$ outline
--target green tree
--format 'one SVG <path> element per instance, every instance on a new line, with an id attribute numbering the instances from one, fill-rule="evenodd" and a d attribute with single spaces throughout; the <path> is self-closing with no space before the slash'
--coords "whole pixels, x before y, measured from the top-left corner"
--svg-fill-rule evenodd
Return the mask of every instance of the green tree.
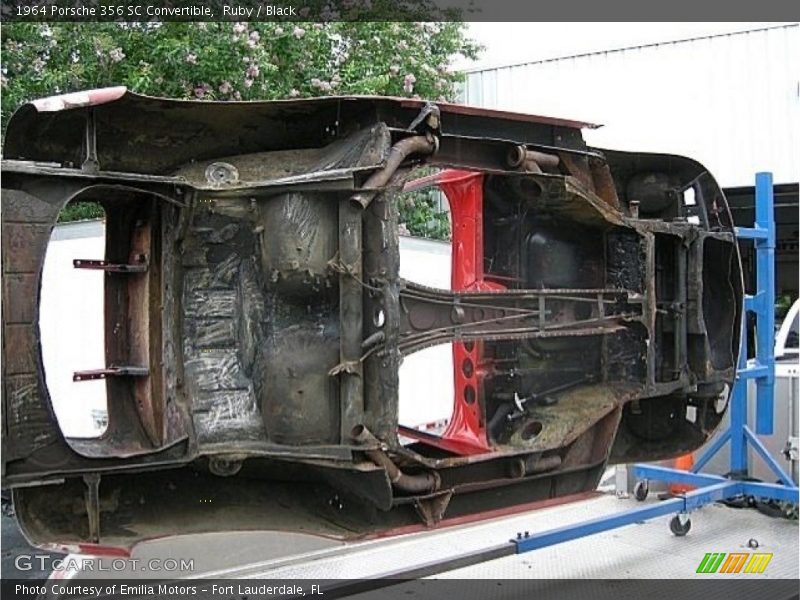
<path id="1" fill-rule="evenodd" d="M 160 96 L 209 100 L 256 100 L 351 94 L 370 94 L 415 97 L 438 100 L 454 100 L 462 76 L 451 68 L 458 55 L 474 58 L 480 49 L 466 37 L 463 22 L 417 23 L 413 22 L 237 23 L 230 22 L 172 23 L 9 23 L 2 27 L 2 117 L 4 126 L 14 109 L 32 99 L 79 90 L 123 84 L 135 92 Z"/>
<path id="2" fill-rule="evenodd" d="M 420 237 L 442 240 L 450 239 L 451 225 L 448 213 L 439 208 L 447 203 L 445 196 L 436 187 L 427 187 L 411 192 L 404 192 L 399 195 L 398 202 L 400 217 L 400 233 Z M 417 168 L 411 178 L 420 178 L 434 174 L 438 170 L 430 167 Z"/>
<path id="3" fill-rule="evenodd" d="M 94 87 L 124 85 L 139 93 L 176 97 L 223 100 L 271 99 L 339 94 L 379 94 L 452 100 L 461 75 L 450 69 L 455 56 L 475 57 L 478 48 L 465 37 L 463 24 L 455 22 L 437 23 L 344 22 L 314 23 L 182 23 L 9 23 L 2 28 L 2 107 L 4 119 L 23 102 L 39 97 Z"/>

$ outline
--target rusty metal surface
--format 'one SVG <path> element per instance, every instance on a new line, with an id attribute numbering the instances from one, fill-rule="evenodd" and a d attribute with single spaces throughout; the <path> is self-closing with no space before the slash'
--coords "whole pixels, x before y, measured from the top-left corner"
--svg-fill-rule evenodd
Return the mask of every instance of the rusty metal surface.
<path id="1" fill-rule="evenodd" d="M 101 168 L 139 173 L 160 174 L 198 158 L 202 155 L 219 157 L 244 154 L 264 149 L 275 150 L 318 147 L 339 137 L 346 125 L 385 122 L 390 126 L 408 127 L 425 102 L 398 98 L 359 96 L 261 102 L 204 102 L 202 111 L 197 111 L 197 102 L 149 97 L 113 88 L 107 95 L 99 90 L 90 98 L 70 93 L 67 103 L 57 97 L 46 102 L 32 103 L 20 108 L 9 123 L 4 150 L 4 158 L 78 164 L 83 163 L 84 131 L 89 113 L 94 117 L 97 139 L 97 160 Z M 497 137 L 532 142 L 552 137 L 553 129 L 578 130 L 592 125 L 580 122 L 503 112 L 443 103 L 438 105 L 443 113 L 454 115 L 441 127 L 445 134 L 492 137 L 481 133 L 488 115 L 495 121 L 492 130 Z"/>
<path id="2" fill-rule="evenodd" d="M 473 513 L 591 490 L 608 461 L 656 460 L 699 447 L 718 426 L 735 371 L 742 292 L 741 268 L 727 202 L 712 176 L 698 162 L 676 156 L 605 151 L 586 147 L 577 122 L 388 98 L 336 98 L 258 103 L 204 103 L 150 98 L 114 90 L 24 106 L 10 121 L 2 165 L 4 482 L 18 490 L 18 515 L 29 536 L 39 542 L 95 540 L 126 546 L 146 537 L 219 528 L 213 515 L 163 500 L 179 488 L 194 496 L 214 488 L 220 510 L 234 511 L 225 526 L 238 529 L 279 527 L 347 538 L 373 535 L 421 521 L 427 526 Z M 105 378 L 109 400 L 109 429 L 97 440 L 63 438 L 44 381 L 38 334 L 38 307 L 29 302 L 39 284 L 50 231 L 64 205 L 73 200 L 99 201 L 107 214 L 106 254 L 84 265 L 105 270 L 106 365 L 96 365 Z M 481 285 L 454 290 L 432 289 L 399 277 L 398 201 L 416 166 L 464 169 L 482 176 L 427 178 L 425 184 L 449 182 L 448 201 L 472 200 L 454 224 L 479 223 L 462 275 L 481 273 Z M 438 436 L 398 428 L 398 383 L 402 356 L 442 342 L 462 345 L 455 365 L 464 382 L 453 401 L 467 417 Z M 280 524 L 281 501 L 298 506 L 292 518 Z M 60 517 L 79 499 L 83 508 L 68 524 Z M 263 481 L 282 499 L 265 501 Z M 683 202 L 689 188 L 697 202 Z"/>

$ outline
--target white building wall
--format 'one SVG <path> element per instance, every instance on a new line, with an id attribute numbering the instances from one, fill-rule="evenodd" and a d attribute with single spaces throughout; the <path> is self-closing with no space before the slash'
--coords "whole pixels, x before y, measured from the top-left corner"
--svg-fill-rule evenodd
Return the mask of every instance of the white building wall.
<path id="1" fill-rule="evenodd" d="M 101 271 L 77 269 L 73 268 L 73 260 L 103 258 L 105 251 L 105 228 L 102 221 L 94 220 L 57 225 L 53 230 L 44 263 L 39 314 L 39 322 L 45 378 L 55 414 L 63 433 L 70 437 L 85 438 L 96 437 L 104 432 L 105 427 L 97 427 L 93 415 L 106 410 L 106 382 L 102 380 L 74 382 L 72 378 L 75 371 L 105 368 L 104 309 L 104 285 L 105 273 Z"/>
<path id="2" fill-rule="evenodd" d="M 724 187 L 752 184 L 755 171 L 772 170 L 779 184 L 800 181 L 800 28 L 797 23 L 770 28 L 579 55 L 505 67 L 468 71 L 463 100 L 471 105 L 594 122 L 604 126 L 584 133 L 588 144 L 603 148 L 671 153 L 689 156 L 703 163 Z"/>
<path id="3" fill-rule="evenodd" d="M 430 347 L 405 357 L 399 371 L 399 424 L 415 428 L 447 419 L 451 416 L 454 400 L 454 381 L 452 347 L 449 343 Z M 400 276 L 411 281 L 432 287 L 451 289 L 451 247 L 450 243 L 405 236 L 400 236 Z"/>

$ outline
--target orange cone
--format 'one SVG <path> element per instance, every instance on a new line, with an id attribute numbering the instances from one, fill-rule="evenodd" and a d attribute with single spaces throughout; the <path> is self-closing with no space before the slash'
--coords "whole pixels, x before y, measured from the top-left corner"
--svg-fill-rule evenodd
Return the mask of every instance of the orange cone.
<path id="1" fill-rule="evenodd" d="M 689 471 L 691 470 L 694 464 L 693 455 L 692 453 L 688 453 L 679 457 L 675 461 L 674 468 L 678 470 Z M 687 484 L 677 483 L 671 483 L 668 488 L 671 495 L 678 495 L 695 489 L 695 486 Z"/>

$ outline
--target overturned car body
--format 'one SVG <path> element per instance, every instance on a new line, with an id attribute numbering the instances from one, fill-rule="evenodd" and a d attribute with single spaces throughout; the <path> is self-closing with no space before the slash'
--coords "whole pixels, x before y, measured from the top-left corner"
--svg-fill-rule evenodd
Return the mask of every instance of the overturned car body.
<path id="1" fill-rule="evenodd" d="M 8 124 L 3 163 L 3 483 L 13 489 L 20 525 L 35 544 L 130 546 L 140 540 L 169 534 L 234 529 L 279 529 L 350 538 L 592 490 L 608 463 L 664 459 L 696 449 L 709 437 L 722 418 L 735 371 L 742 295 L 741 267 L 727 202 L 712 176 L 694 160 L 675 156 L 604 151 L 585 146 L 581 123 L 403 99 L 353 97 L 255 103 L 205 103 L 148 98 L 115 88 L 37 101 L 20 109 Z M 42 364 L 36 300 L 50 231 L 66 203 L 88 200 L 102 204 L 106 214 L 106 255 L 74 266 L 105 270 L 105 365 L 73 375 L 76 381 L 106 379 L 109 427 L 100 439 L 65 439 L 54 416 Z M 434 289 L 399 278 L 397 195 L 426 186 L 438 186 L 448 199 L 452 217 L 452 290 Z M 440 436 L 398 425 L 398 371 L 405 355 L 444 342 L 453 344 L 453 414 Z M 441 170 L 414 181 L 413 169 L 423 165 Z"/>

